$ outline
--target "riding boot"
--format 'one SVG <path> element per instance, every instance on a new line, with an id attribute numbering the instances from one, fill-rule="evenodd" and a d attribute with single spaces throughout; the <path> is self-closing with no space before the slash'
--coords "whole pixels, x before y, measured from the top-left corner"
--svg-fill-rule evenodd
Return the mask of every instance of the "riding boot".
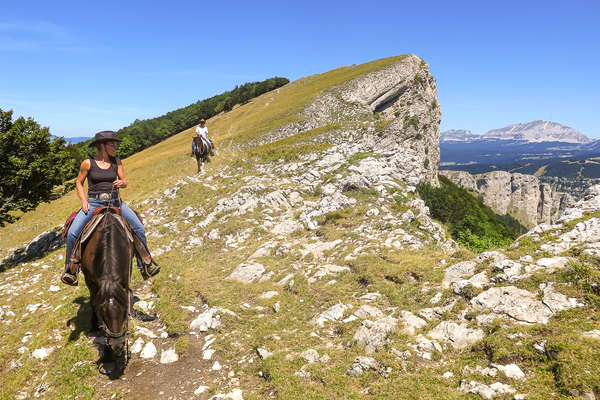
<path id="1" fill-rule="evenodd" d="M 75 255 L 70 258 L 69 263 L 65 264 L 65 269 L 61 277 L 62 282 L 68 285 L 74 286 L 78 286 L 78 274 L 80 266 L 80 261 Z"/>
<path id="2" fill-rule="evenodd" d="M 159 273 L 160 272 L 160 268 L 152 258 L 150 253 L 146 245 L 136 233 L 133 231 L 134 246 L 136 257 L 138 267 L 143 278 L 145 280 Z"/>

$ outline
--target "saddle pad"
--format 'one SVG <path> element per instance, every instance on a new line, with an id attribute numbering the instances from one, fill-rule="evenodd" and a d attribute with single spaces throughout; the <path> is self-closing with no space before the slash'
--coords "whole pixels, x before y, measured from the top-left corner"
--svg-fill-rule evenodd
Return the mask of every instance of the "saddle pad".
<path id="1" fill-rule="evenodd" d="M 92 219 L 87 223 L 82 232 L 81 236 L 80 243 L 83 244 L 89 239 L 91 235 L 95 230 L 98 225 L 103 219 L 107 213 L 101 213 L 92 217 Z M 122 217 L 115 214 L 117 218 L 121 225 L 124 229 L 130 242 L 133 242 L 133 238 L 129 228 L 125 224 Z"/>

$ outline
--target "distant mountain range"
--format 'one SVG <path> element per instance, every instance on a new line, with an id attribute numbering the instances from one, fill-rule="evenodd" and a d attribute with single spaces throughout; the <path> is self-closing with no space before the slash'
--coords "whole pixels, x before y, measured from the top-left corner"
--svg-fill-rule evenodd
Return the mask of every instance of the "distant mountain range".
<path id="1" fill-rule="evenodd" d="M 441 133 L 441 142 L 469 142 L 494 141 L 498 140 L 525 143 L 538 143 L 553 142 L 579 144 L 587 144 L 595 141 L 587 137 L 573 128 L 554 122 L 538 120 L 530 122 L 510 125 L 503 128 L 490 130 L 482 135 L 474 135 L 470 130 L 449 130 Z"/>
<path id="2" fill-rule="evenodd" d="M 530 122 L 510 125 L 503 128 L 491 130 L 482 135 L 474 135 L 470 130 L 450 130 L 442 132 L 440 143 L 440 169 L 461 170 L 473 173 L 482 173 L 501 170 L 536 175 L 542 177 L 552 177 L 570 179 L 600 179 L 600 140 L 590 139 L 577 130 L 559 123 L 539 120 Z"/>
<path id="3" fill-rule="evenodd" d="M 91 137 L 65 137 L 63 138 L 67 143 L 71 144 L 74 144 L 91 139 Z M 59 137 L 53 135 L 53 138 Z"/>

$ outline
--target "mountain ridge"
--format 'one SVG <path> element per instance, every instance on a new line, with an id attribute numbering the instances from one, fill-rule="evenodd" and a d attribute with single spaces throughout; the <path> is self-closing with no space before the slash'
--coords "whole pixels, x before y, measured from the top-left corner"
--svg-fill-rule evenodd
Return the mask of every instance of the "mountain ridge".
<path id="1" fill-rule="evenodd" d="M 340 69 L 298 80 L 206 122 L 217 141 L 218 156 L 198 175 L 188 153 L 191 128 L 123 161 L 131 185 L 122 195 L 143 214 L 151 250 L 163 268 L 161 274 L 145 282 L 135 272 L 132 284 L 138 310 L 158 315 L 154 322 L 131 321 L 132 356 L 123 379 L 110 380 L 98 375 L 96 344 L 103 338 L 88 338 L 90 310 L 85 287 L 58 287 L 63 249 L 56 249 L 34 261 L 21 261 L 0 274 L 0 398 L 56 397 L 103 398 L 293 399 L 304 398 L 462 398 L 466 395 L 548 398 L 561 394 L 595 396 L 600 368 L 595 323 L 600 317 L 594 290 L 597 275 L 585 257 L 600 255 L 600 189 L 596 189 L 554 225 L 538 226 L 508 248 L 474 254 L 456 245 L 442 225 L 434 221 L 415 189 L 420 182 L 436 183 L 440 110 L 437 104 L 435 82 L 425 62 L 413 55 Z M 79 202 L 73 193 L 24 216 L 17 225 L 0 229 L 3 250 L 57 224 Z"/>
<path id="2" fill-rule="evenodd" d="M 500 128 L 490 130 L 481 135 L 473 135 L 469 130 L 451 130 L 442 132 L 441 137 L 441 142 L 458 141 L 469 142 L 491 140 L 512 141 L 532 143 L 553 142 L 583 144 L 589 144 L 596 140 L 587 137 L 573 128 L 555 122 L 539 120 L 529 122 L 513 124 Z"/>

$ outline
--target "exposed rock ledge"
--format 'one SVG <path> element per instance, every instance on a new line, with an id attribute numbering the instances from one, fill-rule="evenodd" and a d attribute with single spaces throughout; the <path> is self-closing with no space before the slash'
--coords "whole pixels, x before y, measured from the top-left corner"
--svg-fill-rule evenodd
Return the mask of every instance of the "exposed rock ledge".
<path id="1" fill-rule="evenodd" d="M 563 211 L 575 203 L 574 199 L 569 194 L 555 191 L 549 184 L 540 182 L 536 176 L 517 173 L 512 174 L 504 171 L 498 171 L 482 174 L 472 174 L 462 171 L 439 170 L 440 174 L 447 177 L 456 184 L 481 196 L 484 203 L 500 215 L 509 214 L 525 226 L 530 228 L 541 223 L 551 223 L 560 217 Z"/>

